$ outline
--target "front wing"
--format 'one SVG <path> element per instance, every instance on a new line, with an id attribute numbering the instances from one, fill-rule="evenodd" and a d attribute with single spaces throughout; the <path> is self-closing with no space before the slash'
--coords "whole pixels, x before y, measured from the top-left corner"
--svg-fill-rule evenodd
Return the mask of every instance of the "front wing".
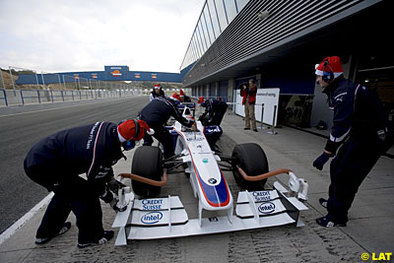
<path id="1" fill-rule="evenodd" d="M 143 199 L 135 199 L 133 193 L 126 194 L 126 199 L 129 203 L 125 212 L 118 212 L 113 223 L 112 227 L 120 229 L 115 244 L 117 246 L 127 244 L 127 239 L 134 240 L 143 240 L 169 238 L 221 233 L 252 229 L 278 226 L 290 224 L 294 224 L 298 227 L 304 225 L 300 219 L 300 212 L 309 209 L 296 198 L 286 196 L 287 190 L 278 182 L 274 182 L 274 190 L 266 191 L 256 191 L 252 192 L 244 191 L 240 192 L 239 191 L 234 216 L 232 211 L 225 216 L 202 218 L 201 222 L 197 219 L 189 219 L 182 203 L 178 196 L 170 196 L 165 198 Z"/>

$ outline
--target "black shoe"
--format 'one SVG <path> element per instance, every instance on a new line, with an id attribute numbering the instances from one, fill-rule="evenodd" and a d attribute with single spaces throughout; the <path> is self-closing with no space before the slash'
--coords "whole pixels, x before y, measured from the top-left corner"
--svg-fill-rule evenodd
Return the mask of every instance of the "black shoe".
<path id="1" fill-rule="evenodd" d="M 114 237 L 114 231 L 104 231 L 104 232 L 103 236 L 99 239 L 94 241 L 88 242 L 78 243 L 78 248 L 85 248 L 93 245 L 104 244 L 106 243 Z"/>
<path id="2" fill-rule="evenodd" d="M 322 207 L 327 208 L 328 200 L 327 200 L 323 198 L 319 198 L 319 202 Z"/>
<path id="3" fill-rule="evenodd" d="M 53 236 L 49 237 L 40 238 L 36 238 L 35 243 L 35 244 L 40 245 L 44 244 L 48 242 L 53 238 L 59 235 L 61 235 L 67 232 L 71 227 L 71 222 L 65 222 L 63 226 L 57 234 Z"/>
<path id="4" fill-rule="evenodd" d="M 250 128 L 244 128 L 244 130 L 250 130 Z"/>
<path id="5" fill-rule="evenodd" d="M 339 223 L 331 221 L 326 215 L 325 217 L 317 218 L 316 221 L 319 225 L 324 227 L 331 228 L 336 226 L 345 227 L 346 225 L 346 223 Z"/>
<path id="6" fill-rule="evenodd" d="M 257 129 L 253 129 L 254 132 L 258 132 L 258 130 Z"/>

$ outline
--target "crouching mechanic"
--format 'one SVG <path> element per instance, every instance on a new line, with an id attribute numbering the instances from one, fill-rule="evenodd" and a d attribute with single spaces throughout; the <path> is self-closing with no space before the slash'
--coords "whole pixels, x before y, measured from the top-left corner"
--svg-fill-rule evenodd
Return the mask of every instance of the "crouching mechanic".
<path id="1" fill-rule="evenodd" d="M 334 110 L 333 123 L 330 135 L 323 152 L 312 164 L 320 171 L 329 158 L 334 157 L 330 165 L 330 173 L 331 183 L 329 187 L 329 197 L 327 201 L 321 197 L 319 201 L 322 206 L 326 207 L 328 212 L 326 216 L 316 219 L 317 224 L 325 227 L 345 226 L 348 220 L 348 211 L 362 182 L 373 167 L 383 152 L 386 142 L 386 134 L 387 116 L 384 112 L 382 105 L 376 95 L 364 87 L 344 78 L 340 57 L 326 57 L 316 68 L 317 82 L 322 87 L 323 91 L 328 97 L 329 107 Z M 338 153 L 335 152 L 342 143 L 343 145 L 339 148 Z"/>
<path id="2" fill-rule="evenodd" d="M 199 117 L 199 120 L 203 122 L 201 123 L 205 126 L 212 125 L 220 125 L 222 121 L 228 107 L 228 106 L 225 102 L 214 99 L 210 99 L 204 100 L 204 98 L 200 97 L 198 101 L 198 104 L 205 108 L 205 112 Z"/>
<path id="3" fill-rule="evenodd" d="M 140 113 L 139 118 L 147 123 L 154 131 L 153 137 L 154 137 L 163 145 L 164 151 L 164 158 L 168 158 L 174 155 L 174 150 L 173 139 L 168 130 L 164 126 L 168 120 L 172 116 L 183 125 L 189 128 L 193 126 L 194 122 L 193 120 L 189 120 L 183 117 L 182 116 L 177 109 L 176 106 L 179 102 L 178 100 L 171 97 L 167 98 L 158 97 L 154 99 L 142 109 Z M 152 140 L 148 134 L 146 134 L 144 140 L 144 145 L 152 145 Z"/>
<path id="4" fill-rule="evenodd" d="M 54 195 L 47 208 L 36 234 L 36 244 L 44 244 L 56 236 L 64 233 L 71 227 L 71 223 L 66 221 L 71 211 L 76 215 L 76 224 L 79 230 L 78 237 L 78 247 L 82 248 L 94 244 L 103 244 L 113 237 L 114 231 L 104 231 L 102 221 L 102 212 L 99 198 L 108 203 L 116 210 L 117 199 L 113 197 L 109 188 L 115 191 L 124 185 L 114 179 L 112 167 L 117 161 L 123 157 L 122 148 L 129 149 L 135 145 L 135 141 L 142 139 L 148 126 L 144 121 L 127 120 L 117 125 L 110 122 L 97 122 L 93 124 L 60 131 L 41 140 L 31 148 L 24 161 L 24 168 L 27 176 L 35 182 L 43 186 L 49 191 L 53 191 Z M 86 172 L 87 180 L 78 175 Z"/>

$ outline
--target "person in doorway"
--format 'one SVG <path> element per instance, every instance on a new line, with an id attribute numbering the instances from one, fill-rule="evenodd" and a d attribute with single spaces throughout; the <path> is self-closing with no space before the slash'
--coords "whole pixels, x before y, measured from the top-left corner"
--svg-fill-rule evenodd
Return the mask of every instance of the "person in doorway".
<path id="1" fill-rule="evenodd" d="M 28 177 L 36 183 L 44 187 L 49 191 L 53 191 L 54 195 L 47 208 L 37 231 L 35 243 L 39 245 L 46 243 L 56 236 L 63 234 L 71 227 L 71 223 L 66 221 L 71 211 L 75 214 L 77 226 L 79 230 L 78 237 L 78 247 L 83 248 L 95 244 L 104 244 L 114 236 L 114 231 L 104 231 L 102 221 L 102 212 L 99 197 L 113 208 L 118 211 L 117 200 L 113 196 L 110 190 L 115 192 L 124 185 L 114 178 L 112 167 L 117 161 L 123 157 L 122 147 L 126 150 L 130 149 L 136 144 L 133 142 L 140 140 L 149 128 L 145 121 L 127 120 L 118 125 L 110 122 L 101 122 L 60 131 L 41 140 L 31 148 L 24 160 L 24 169 Z M 86 173 L 87 181 L 78 175 Z"/>
<path id="2" fill-rule="evenodd" d="M 150 94 L 149 98 L 151 102 L 154 98 L 159 97 L 167 97 L 160 84 L 155 84 L 151 93 Z"/>
<path id="3" fill-rule="evenodd" d="M 244 105 L 245 117 L 245 126 L 244 130 L 250 130 L 250 123 L 252 123 L 252 127 L 253 131 L 257 132 L 255 116 L 255 104 L 256 100 L 257 88 L 256 83 L 254 79 L 250 79 L 249 82 L 249 86 L 245 85 L 247 84 L 242 84 L 241 87 L 240 95 L 243 97 L 242 101 L 242 105 Z"/>
<path id="4" fill-rule="evenodd" d="M 334 110 L 333 123 L 330 135 L 323 152 L 313 163 L 314 168 L 322 170 L 325 163 L 331 158 L 330 173 L 331 182 L 328 193 L 328 200 L 321 198 L 318 200 L 322 206 L 327 208 L 327 214 L 323 217 L 315 219 L 318 224 L 325 227 L 346 226 L 348 219 L 348 213 L 360 185 L 382 154 L 382 147 L 385 143 L 387 130 L 387 118 L 380 101 L 374 93 L 366 88 L 343 77 L 342 65 L 339 56 L 327 57 L 319 64 L 315 66 L 316 82 L 321 86 L 322 92 L 327 95 L 329 107 Z"/>

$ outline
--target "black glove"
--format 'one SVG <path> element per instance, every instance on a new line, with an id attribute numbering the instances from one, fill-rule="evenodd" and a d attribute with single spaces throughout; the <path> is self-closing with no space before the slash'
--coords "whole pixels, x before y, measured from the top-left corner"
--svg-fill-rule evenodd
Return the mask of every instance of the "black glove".
<path id="1" fill-rule="evenodd" d="M 324 152 L 313 162 L 313 166 L 319 170 L 322 170 L 324 165 L 329 159 L 331 156 L 331 155 L 325 152 Z"/>
<path id="2" fill-rule="evenodd" d="M 106 167 L 100 166 L 98 171 L 94 179 L 97 180 L 104 181 L 108 181 L 114 176 L 112 167 Z"/>
<path id="3" fill-rule="evenodd" d="M 110 203 L 114 200 L 113 195 L 109 190 L 108 187 L 104 187 L 104 193 L 99 196 L 101 200 L 102 199 L 105 203 Z"/>
<path id="4" fill-rule="evenodd" d="M 123 207 L 119 208 L 117 205 L 119 200 L 116 198 L 112 198 L 114 199 L 110 202 L 110 206 L 117 212 L 122 212 L 126 210 L 127 209 L 127 205 Z"/>
<path id="5" fill-rule="evenodd" d="M 108 186 L 110 190 L 111 191 L 116 194 L 118 194 L 118 190 L 124 187 L 126 187 L 126 185 L 125 185 L 119 181 L 117 180 L 116 180 L 113 176 L 109 182 L 108 181 Z"/>

